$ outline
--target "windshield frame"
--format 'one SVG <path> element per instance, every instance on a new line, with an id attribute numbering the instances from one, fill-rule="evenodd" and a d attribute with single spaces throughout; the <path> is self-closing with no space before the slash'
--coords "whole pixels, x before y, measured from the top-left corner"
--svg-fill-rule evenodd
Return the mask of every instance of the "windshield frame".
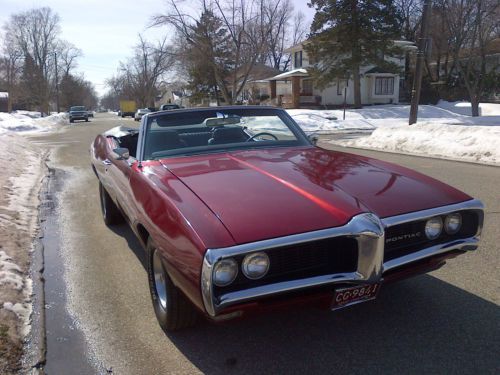
<path id="1" fill-rule="evenodd" d="M 264 148 L 313 146 L 313 145 L 305 133 L 286 111 L 280 108 L 260 106 L 227 106 L 223 107 L 208 107 L 192 109 L 184 109 L 167 112 L 168 111 L 152 113 L 142 117 L 139 136 L 137 154 L 139 162 L 150 160 L 157 160 L 165 158 L 206 154 L 223 153 L 225 152 Z M 217 112 L 231 115 L 236 115 L 244 117 L 255 116 L 278 116 L 293 134 L 296 139 L 292 141 L 267 142 L 265 141 L 252 143 L 250 146 L 244 143 L 222 144 L 217 147 L 194 147 L 187 149 L 175 149 L 159 157 L 144 159 L 145 146 L 147 135 L 151 129 L 151 125 L 157 117 L 176 117 L 197 112 L 205 112 L 205 118 L 216 117 Z"/>

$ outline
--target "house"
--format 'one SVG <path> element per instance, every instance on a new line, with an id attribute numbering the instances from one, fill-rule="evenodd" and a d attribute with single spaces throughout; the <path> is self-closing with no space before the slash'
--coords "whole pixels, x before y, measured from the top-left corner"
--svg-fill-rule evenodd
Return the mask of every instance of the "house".
<path id="1" fill-rule="evenodd" d="M 296 108 L 312 106 L 339 106 L 345 104 L 350 105 L 354 104 L 353 79 L 339 79 L 323 89 L 318 89 L 307 71 L 315 63 L 308 55 L 304 47 L 306 41 L 288 48 L 285 52 L 290 53 L 292 57 L 291 70 L 273 77 L 269 79 L 271 95 L 276 104 L 289 108 Z M 387 61 L 391 61 L 401 68 L 401 74 L 395 74 L 384 70 L 374 65 L 362 67 L 360 71 L 361 77 L 360 85 L 361 91 L 361 101 L 363 105 L 399 103 L 399 89 L 402 84 L 405 59 L 404 53 L 401 57 L 386 57 Z M 277 89 L 277 82 L 286 82 L 289 87 L 288 93 L 280 94 Z M 405 41 L 395 41 L 395 44 L 403 48 L 413 49 L 413 43 Z"/>
<path id="2" fill-rule="evenodd" d="M 183 88 L 181 84 L 177 84 L 173 85 L 162 82 L 159 87 L 159 92 L 154 101 L 156 109 L 157 108 L 164 104 L 176 104 L 182 107 L 190 106 L 189 96 Z"/>
<path id="3" fill-rule="evenodd" d="M 255 104 L 266 103 L 270 98 L 272 93 L 269 83 L 269 78 L 281 74 L 283 71 L 261 64 L 254 64 L 251 69 L 246 79 L 243 89 L 237 99 L 240 102 L 250 104 Z M 287 91 L 289 85 L 284 82 L 280 82 L 280 92 L 291 94 Z M 239 86 L 242 82 L 244 74 L 241 73 L 238 84 Z M 231 84 L 227 87 L 232 90 Z"/>

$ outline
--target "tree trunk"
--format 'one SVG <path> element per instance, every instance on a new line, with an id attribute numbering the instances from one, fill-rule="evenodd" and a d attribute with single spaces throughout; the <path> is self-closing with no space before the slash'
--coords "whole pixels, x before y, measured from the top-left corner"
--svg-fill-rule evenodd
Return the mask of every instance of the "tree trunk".
<path id="1" fill-rule="evenodd" d="M 477 117 L 480 116 L 479 111 L 479 100 L 477 96 L 475 95 L 470 95 L 471 99 L 471 109 L 472 115 L 473 117 Z"/>
<path id="2" fill-rule="evenodd" d="M 360 76 L 359 72 L 359 68 L 357 65 L 353 70 L 353 74 L 354 94 L 354 108 L 358 109 L 362 108 L 361 97 Z"/>

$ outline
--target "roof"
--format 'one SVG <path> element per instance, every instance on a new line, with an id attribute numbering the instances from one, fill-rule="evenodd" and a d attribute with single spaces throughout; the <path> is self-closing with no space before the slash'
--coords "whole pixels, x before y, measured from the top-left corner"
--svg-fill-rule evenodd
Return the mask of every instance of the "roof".
<path id="1" fill-rule="evenodd" d="M 394 74 L 394 73 L 382 68 L 376 66 L 363 73 L 366 74 L 379 74 L 383 73 L 388 74 Z"/>
<path id="2" fill-rule="evenodd" d="M 9 97 L 9 93 L 7 92 L 0 92 L 0 98 L 7 98 Z"/>
<path id="3" fill-rule="evenodd" d="M 299 69 L 295 69 L 287 72 L 282 73 L 270 78 L 268 78 L 268 81 L 286 80 L 292 77 L 305 77 L 309 76 L 309 75 L 306 69 L 300 68 Z"/>
<path id="4" fill-rule="evenodd" d="M 403 49 L 408 50 L 412 50 L 417 48 L 414 42 L 405 40 L 393 40 L 394 44 Z M 311 39 L 307 39 L 305 40 L 300 42 L 294 45 L 289 47 L 284 50 L 285 53 L 291 53 L 295 51 L 303 49 L 303 45 L 311 43 Z"/>
<path id="5" fill-rule="evenodd" d="M 252 67 L 248 77 L 248 81 L 255 81 L 264 80 L 270 77 L 281 74 L 283 72 L 279 70 L 262 64 L 257 64 Z"/>

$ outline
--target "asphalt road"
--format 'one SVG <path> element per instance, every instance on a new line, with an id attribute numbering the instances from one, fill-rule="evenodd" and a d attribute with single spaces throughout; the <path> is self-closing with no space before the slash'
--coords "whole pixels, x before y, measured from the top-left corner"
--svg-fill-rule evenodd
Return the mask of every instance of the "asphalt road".
<path id="1" fill-rule="evenodd" d="M 65 373 L 73 358 L 86 358 L 96 365 L 77 372 L 102 373 L 105 369 L 120 374 L 210 373 L 373 373 L 389 374 L 412 373 L 458 373 L 491 374 L 500 372 L 500 259 L 500 168 L 433 159 L 355 150 L 348 151 L 372 156 L 404 165 L 437 178 L 458 188 L 483 201 L 486 207 L 485 227 L 479 251 L 452 260 L 441 270 L 382 288 L 378 300 L 335 312 L 307 309 L 278 313 L 217 325 L 203 322 L 194 328 L 166 336 L 156 322 L 149 296 L 142 249 L 127 226 L 107 228 L 101 219 L 97 181 L 90 168 L 88 148 L 95 135 L 120 123 L 135 124 L 131 119 L 122 120 L 110 114 L 98 114 L 90 123 L 78 123 L 61 133 L 35 138 L 36 142 L 52 148 L 51 166 L 65 171 L 57 213 L 59 225 L 59 261 L 63 283 L 53 288 L 63 288 L 68 298 L 62 299 L 75 322 L 75 334 L 85 336 L 85 345 L 64 344 L 66 354 L 58 356 L 58 347 L 49 347 L 49 373 Z"/>

